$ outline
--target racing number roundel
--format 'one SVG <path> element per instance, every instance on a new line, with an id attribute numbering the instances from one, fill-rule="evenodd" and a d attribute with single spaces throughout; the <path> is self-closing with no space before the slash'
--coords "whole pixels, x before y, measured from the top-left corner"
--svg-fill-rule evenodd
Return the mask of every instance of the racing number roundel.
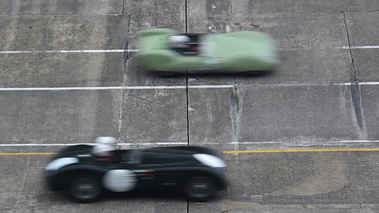
<path id="1" fill-rule="evenodd" d="M 111 170 L 106 173 L 105 174 L 103 180 L 103 184 L 105 188 L 111 191 L 118 192 L 126 192 L 132 190 L 137 184 L 137 180 L 136 176 L 132 171 L 128 170 L 124 170 L 118 169 L 120 170 Z"/>

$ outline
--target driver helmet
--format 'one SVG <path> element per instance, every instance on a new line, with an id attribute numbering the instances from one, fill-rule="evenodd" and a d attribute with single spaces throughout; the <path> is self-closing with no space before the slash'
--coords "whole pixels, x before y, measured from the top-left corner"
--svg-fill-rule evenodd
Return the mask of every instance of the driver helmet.
<path id="1" fill-rule="evenodd" d="M 173 47 L 176 48 L 186 48 L 187 46 L 187 44 L 190 40 L 188 36 L 182 35 L 176 35 L 174 36 L 170 36 L 168 39 L 169 44 Z"/>
<path id="2" fill-rule="evenodd" d="M 108 156 L 110 156 L 112 151 L 114 151 L 116 148 L 116 144 L 117 140 L 113 137 L 99 137 L 95 139 L 95 143 L 96 143 L 92 150 L 95 155 Z"/>

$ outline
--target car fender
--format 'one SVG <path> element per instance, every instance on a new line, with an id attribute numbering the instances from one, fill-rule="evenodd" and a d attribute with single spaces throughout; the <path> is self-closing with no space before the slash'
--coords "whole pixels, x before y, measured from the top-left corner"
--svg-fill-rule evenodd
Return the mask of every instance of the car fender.
<path id="1" fill-rule="evenodd" d="M 107 168 L 89 164 L 72 164 L 61 168 L 61 169 L 54 171 L 48 171 L 50 175 L 49 176 L 54 178 L 54 179 L 58 180 L 58 179 L 64 182 L 69 181 L 70 177 L 74 175 L 85 174 L 96 174 L 102 176 L 110 169 L 107 169 Z"/>
<path id="2" fill-rule="evenodd" d="M 202 176 L 211 178 L 214 182 L 218 188 L 224 188 L 226 184 L 226 182 L 225 178 L 223 174 L 218 172 L 214 169 L 209 169 L 209 167 L 205 166 L 203 167 L 198 167 L 194 168 L 192 172 L 182 177 L 180 183 L 178 184 L 185 184 L 185 182 L 189 179 L 193 177 L 202 177 Z"/>
<path id="3" fill-rule="evenodd" d="M 62 168 L 63 167 L 74 164 L 79 162 L 79 159 L 75 157 L 65 157 L 61 158 L 58 158 L 50 162 L 45 168 L 45 170 L 49 171 L 50 170 L 58 170 Z"/>
<path id="4" fill-rule="evenodd" d="M 176 54 L 168 50 L 150 50 L 147 54 L 141 53 L 140 55 L 141 59 L 145 62 L 141 65 L 143 66 L 147 69 L 149 70 L 160 71 L 171 71 L 171 69 L 167 65 L 171 63 L 174 59 Z"/>

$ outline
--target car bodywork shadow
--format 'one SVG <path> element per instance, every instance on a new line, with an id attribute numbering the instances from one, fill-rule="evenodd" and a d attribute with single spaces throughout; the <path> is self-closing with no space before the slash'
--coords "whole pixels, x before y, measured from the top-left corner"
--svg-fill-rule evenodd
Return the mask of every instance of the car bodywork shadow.
<path id="1" fill-rule="evenodd" d="M 149 71 L 145 71 L 149 73 L 149 75 L 158 76 L 164 78 L 177 78 L 185 76 L 191 77 L 195 77 L 199 76 L 207 78 L 208 77 L 212 77 L 227 78 L 234 77 L 255 78 L 268 77 L 275 74 L 275 70 L 270 70 L 272 71 L 261 71 L 241 72 L 237 73 L 233 72 L 224 72 L 224 71 L 219 73 L 213 72 L 192 73 L 190 72 L 167 72 Z"/>

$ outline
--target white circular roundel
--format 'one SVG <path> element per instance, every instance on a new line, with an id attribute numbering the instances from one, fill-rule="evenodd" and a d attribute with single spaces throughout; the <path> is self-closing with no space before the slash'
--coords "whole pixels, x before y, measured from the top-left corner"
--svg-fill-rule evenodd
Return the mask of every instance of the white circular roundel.
<path id="1" fill-rule="evenodd" d="M 124 192 L 132 190 L 137 184 L 137 180 L 136 176 L 132 171 L 119 169 L 120 170 L 111 170 L 109 171 L 104 175 L 103 182 L 104 187 L 109 190 L 115 192 Z"/>

